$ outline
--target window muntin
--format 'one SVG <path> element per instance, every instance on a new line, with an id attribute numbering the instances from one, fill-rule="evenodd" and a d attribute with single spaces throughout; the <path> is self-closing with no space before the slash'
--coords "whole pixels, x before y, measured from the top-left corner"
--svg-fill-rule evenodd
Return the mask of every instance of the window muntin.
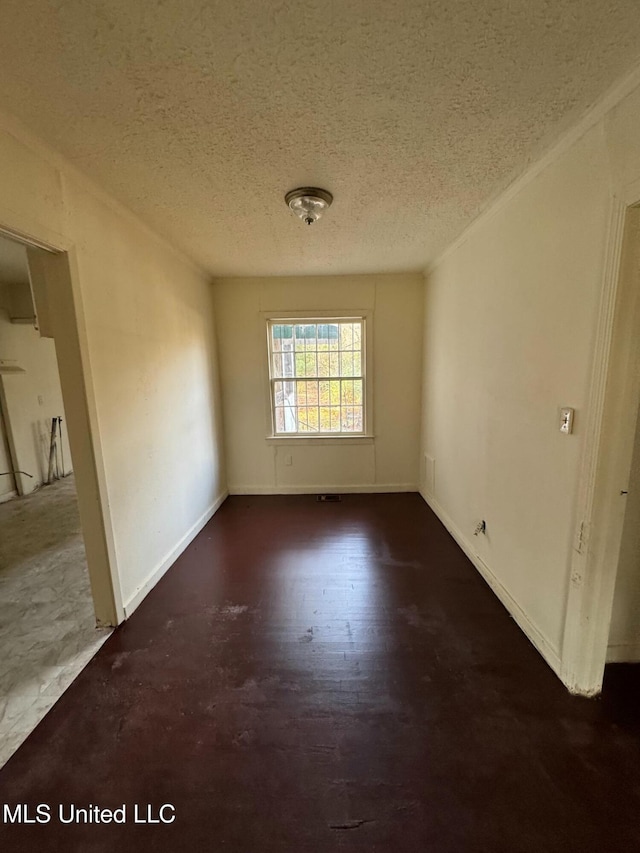
<path id="1" fill-rule="evenodd" d="M 273 426 L 273 435 L 362 435 L 365 431 L 365 364 L 364 317 L 352 318 L 341 318 L 270 320 L 268 324 L 269 364 Z"/>

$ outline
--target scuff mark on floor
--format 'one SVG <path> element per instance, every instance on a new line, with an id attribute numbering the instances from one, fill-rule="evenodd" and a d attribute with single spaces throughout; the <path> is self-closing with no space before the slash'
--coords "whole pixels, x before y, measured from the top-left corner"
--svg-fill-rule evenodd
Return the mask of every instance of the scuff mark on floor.
<path id="1" fill-rule="evenodd" d="M 301 643 L 309 643 L 313 641 L 313 635 L 314 633 L 313 628 L 309 628 L 303 635 L 298 638 Z"/>
<path id="2" fill-rule="evenodd" d="M 358 820 L 347 821 L 343 823 L 337 824 L 329 824 L 329 828 L 333 830 L 351 830 L 360 828 L 364 825 L 377 822 L 373 819 L 362 819 Z"/>

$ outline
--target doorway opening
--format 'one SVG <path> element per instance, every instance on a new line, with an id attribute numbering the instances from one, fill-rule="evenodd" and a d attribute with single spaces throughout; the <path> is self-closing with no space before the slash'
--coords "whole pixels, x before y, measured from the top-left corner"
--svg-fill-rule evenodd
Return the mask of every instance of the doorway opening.
<path id="1" fill-rule="evenodd" d="M 75 296 L 72 268 L 67 253 L 30 245 L 28 241 L 3 232 L 0 236 L 0 766 L 9 758 L 98 649 L 122 617 L 110 524 L 106 504 L 99 443 L 96 439 L 95 414 L 91 409 L 91 379 L 83 356 L 82 319 Z"/>

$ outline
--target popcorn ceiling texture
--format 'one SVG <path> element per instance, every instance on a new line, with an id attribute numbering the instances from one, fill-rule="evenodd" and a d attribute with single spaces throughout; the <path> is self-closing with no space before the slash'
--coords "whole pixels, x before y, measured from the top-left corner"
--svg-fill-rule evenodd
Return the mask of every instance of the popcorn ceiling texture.
<path id="1" fill-rule="evenodd" d="M 292 0 L 144 0 L 3 0 L 0 33 L 1 105 L 215 275 L 232 276 L 390 272 L 422 268 L 460 232 L 490 197 L 528 164 L 529 159 L 578 117 L 640 55 L 640 17 L 637 0 L 474 0 L 371 0 L 296 2 Z M 307 229 L 286 210 L 282 196 L 294 186 L 320 185 L 334 192 L 335 204 L 320 224 Z"/>

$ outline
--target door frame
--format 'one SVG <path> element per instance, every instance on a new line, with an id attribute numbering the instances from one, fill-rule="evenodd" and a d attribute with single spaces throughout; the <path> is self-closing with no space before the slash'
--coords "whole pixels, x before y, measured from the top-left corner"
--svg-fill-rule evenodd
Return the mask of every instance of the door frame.
<path id="1" fill-rule="evenodd" d="M 17 488 L 17 480 L 14 472 L 16 468 L 13 451 L 11 446 L 6 414 L 6 404 L 4 398 L 4 390 L 2 380 L 2 376 L 0 373 L 0 445 L 4 445 L 10 470 L 8 475 L 13 486 L 9 491 L 0 494 L 0 504 L 18 495 Z M 0 474 L 1 472 L 1 464 L 0 462 Z"/>
<path id="2" fill-rule="evenodd" d="M 620 195 L 612 199 L 604 271 L 604 280 L 597 327 L 591 381 L 591 392 L 577 505 L 576 532 L 572 550 L 562 657 L 561 677 L 572 693 L 587 696 L 597 696 L 602 687 L 626 504 L 626 497 L 640 397 L 640 375 L 637 370 L 640 359 L 640 289 L 637 271 L 633 271 L 632 240 L 640 240 L 640 183 L 639 179 L 626 187 Z"/>
<path id="3" fill-rule="evenodd" d="M 10 218 L 4 221 L 0 209 L 0 234 L 27 246 L 35 308 L 42 335 L 54 338 L 68 435 L 73 462 L 80 515 L 97 626 L 102 627 L 116 626 L 125 619 L 124 613 L 99 426 L 76 249 L 62 236 L 38 224 L 29 223 L 26 228 L 15 227 Z"/>

